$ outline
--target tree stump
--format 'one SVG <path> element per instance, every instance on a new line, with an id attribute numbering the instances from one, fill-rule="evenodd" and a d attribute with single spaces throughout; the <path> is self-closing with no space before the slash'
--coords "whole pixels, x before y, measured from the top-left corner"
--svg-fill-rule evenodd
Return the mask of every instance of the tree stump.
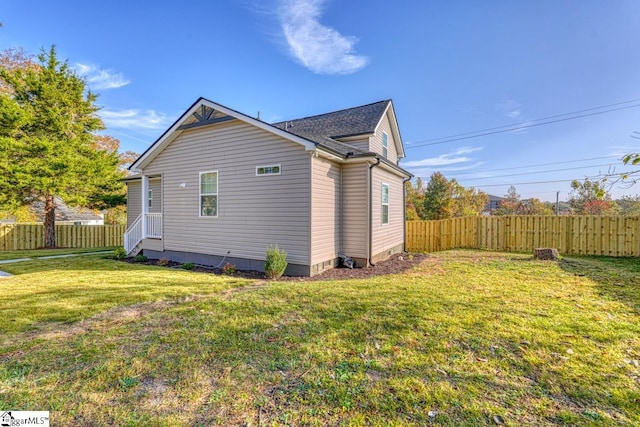
<path id="1" fill-rule="evenodd" d="M 555 261 L 559 259 L 559 257 L 558 250 L 554 248 L 538 248 L 534 249 L 534 259 L 541 260 L 551 260 Z"/>

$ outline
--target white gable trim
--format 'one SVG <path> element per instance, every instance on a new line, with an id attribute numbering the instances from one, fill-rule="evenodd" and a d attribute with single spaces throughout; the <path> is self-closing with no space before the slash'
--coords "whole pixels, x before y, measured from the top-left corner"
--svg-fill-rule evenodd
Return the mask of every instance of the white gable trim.
<path id="1" fill-rule="evenodd" d="M 394 107 L 393 109 L 392 101 L 389 101 L 387 107 L 381 117 L 375 128 L 375 132 L 377 133 L 380 126 L 385 117 L 389 116 L 390 118 L 391 130 L 396 147 L 399 159 L 406 157 L 396 117 Z"/>
<path id="2" fill-rule="evenodd" d="M 261 129 L 303 146 L 308 151 L 317 149 L 317 144 L 308 140 L 297 136 L 239 112 L 201 97 L 166 131 L 152 144 L 150 148 L 143 153 L 129 168 L 134 172 L 141 173 L 144 168 L 161 152 L 184 131 L 179 129 L 192 115 L 192 114 L 200 109 L 203 105 L 225 114 L 243 122 L 257 127 Z"/>

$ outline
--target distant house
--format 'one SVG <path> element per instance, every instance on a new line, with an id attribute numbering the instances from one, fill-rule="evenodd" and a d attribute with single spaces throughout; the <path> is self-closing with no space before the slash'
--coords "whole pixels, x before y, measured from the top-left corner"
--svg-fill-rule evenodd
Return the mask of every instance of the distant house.
<path id="1" fill-rule="evenodd" d="M 491 215 L 491 214 L 495 209 L 499 208 L 501 201 L 505 200 L 505 198 L 503 197 L 493 195 L 489 195 L 489 200 L 485 206 L 482 213 L 484 215 Z"/>
<path id="2" fill-rule="evenodd" d="M 88 209 L 69 207 L 60 197 L 55 197 L 54 202 L 56 206 L 55 213 L 56 224 L 61 225 L 104 225 L 104 216 Z M 36 218 L 36 222 L 44 223 L 44 201 L 37 200 L 32 202 L 29 208 Z M 12 217 L 10 218 L 0 218 L 0 223 L 8 224 L 15 223 L 16 219 Z"/>
<path id="3" fill-rule="evenodd" d="M 404 249 L 404 182 L 413 176 L 397 164 L 405 154 L 392 102 L 388 100 L 305 118 L 269 124 L 201 97 L 144 153 L 129 168 L 137 174 L 126 180 L 128 191 L 128 228 L 125 238 L 125 247 L 130 254 L 143 250 L 146 256 L 215 265 L 230 261 L 240 269 L 263 269 L 267 246 L 275 244 L 288 253 L 288 274 L 311 276 L 337 265 L 340 253 L 353 257 L 359 266 L 367 266 Z"/>

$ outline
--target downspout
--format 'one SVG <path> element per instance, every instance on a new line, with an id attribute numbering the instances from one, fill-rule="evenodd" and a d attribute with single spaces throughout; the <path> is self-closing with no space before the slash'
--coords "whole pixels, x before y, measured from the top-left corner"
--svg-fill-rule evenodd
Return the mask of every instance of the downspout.
<path id="1" fill-rule="evenodd" d="M 339 229 L 339 254 L 344 252 L 344 207 L 343 184 L 343 165 L 339 165 L 340 169 L 340 188 L 339 186 L 340 197 L 339 204 L 340 202 L 339 217 L 340 222 Z M 349 157 L 349 153 L 347 153 L 347 158 Z"/>
<path id="2" fill-rule="evenodd" d="M 406 195 L 407 197 L 406 183 L 411 180 L 411 176 L 407 178 L 403 179 L 403 248 L 405 252 L 407 252 L 406 237 Z"/>
<path id="3" fill-rule="evenodd" d="M 372 219 L 373 201 L 373 189 L 372 172 L 373 168 L 380 164 L 380 159 L 376 154 L 376 163 L 372 164 L 368 166 L 369 170 L 369 206 L 368 219 L 369 223 L 368 252 L 368 261 L 370 266 L 376 266 L 370 261 L 372 260 L 373 234 L 373 223 Z"/>

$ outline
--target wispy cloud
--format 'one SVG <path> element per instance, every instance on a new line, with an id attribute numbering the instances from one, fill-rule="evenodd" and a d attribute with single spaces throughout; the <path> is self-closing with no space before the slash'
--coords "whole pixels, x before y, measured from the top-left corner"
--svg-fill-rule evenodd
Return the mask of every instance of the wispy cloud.
<path id="1" fill-rule="evenodd" d="M 466 147 L 461 147 L 452 152 L 447 153 L 434 157 L 403 163 L 403 167 L 411 168 L 420 167 L 427 167 L 444 166 L 463 163 L 473 161 L 473 158 L 465 155 L 484 149 L 481 147 L 472 147 L 464 146 Z"/>
<path id="2" fill-rule="evenodd" d="M 163 129 L 169 126 L 172 120 L 163 113 L 159 113 L 153 110 L 125 109 L 127 110 L 101 110 L 100 115 L 108 129 L 109 128 L 132 129 Z"/>
<path id="3" fill-rule="evenodd" d="M 495 105 L 497 110 L 503 113 L 508 117 L 515 120 L 523 118 L 522 111 L 522 105 L 518 102 L 512 99 L 507 99 Z"/>
<path id="4" fill-rule="evenodd" d="M 414 175 L 426 178 L 430 177 L 434 172 L 439 172 L 443 174 L 448 177 L 457 173 L 455 172 L 462 172 L 471 171 L 487 163 L 486 162 L 481 161 L 466 165 L 445 166 L 427 167 L 409 168 Z M 404 163 L 401 167 L 405 167 Z"/>
<path id="5" fill-rule="evenodd" d="M 131 82 L 124 77 L 122 73 L 116 73 L 110 70 L 99 69 L 97 66 L 85 64 L 76 63 L 74 67 L 78 75 L 85 78 L 87 83 L 91 88 L 96 90 L 103 89 L 112 89 L 122 87 L 127 85 Z"/>
<path id="6" fill-rule="evenodd" d="M 313 72 L 319 74 L 352 74 L 362 69 L 369 63 L 369 59 L 365 56 L 355 54 L 354 49 L 358 39 L 351 36 L 344 36 L 334 29 L 321 24 L 319 20 L 322 14 L 322 7 L 326 0 L 280 0 L 279 14 L 280 24 L 291 54 L 298 62 Z"/>

